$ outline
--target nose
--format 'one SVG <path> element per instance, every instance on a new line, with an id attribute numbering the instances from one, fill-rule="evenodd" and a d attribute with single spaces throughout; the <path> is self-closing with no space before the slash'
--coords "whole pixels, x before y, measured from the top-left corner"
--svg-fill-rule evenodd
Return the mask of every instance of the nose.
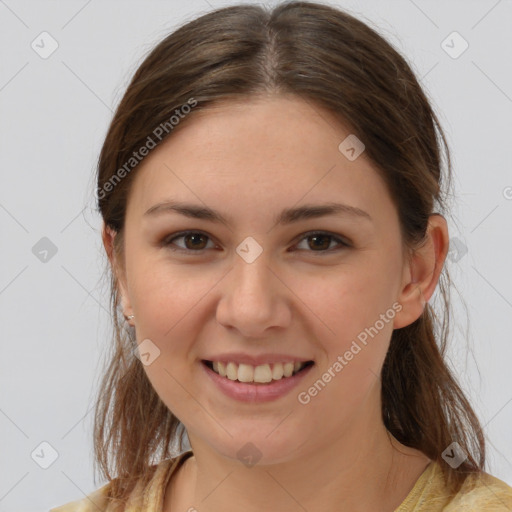
<path id="1" fill-rule="evenodd" d="M 237 256 L 232 269 L 223 281 L 222 295 L 217 306 L 216 316 L 219 323 L 225 327 L 238 330 L 241 335 L 248 338 L 264 337 L 267 331 L 272 331 L 278 328 L 286 328 L 291 321 L 290 298 L 292 294 L 277 273 L 271 269 L 268 261 L 262 253 L 253 263 L 248 263 L 241 258 Z"/>

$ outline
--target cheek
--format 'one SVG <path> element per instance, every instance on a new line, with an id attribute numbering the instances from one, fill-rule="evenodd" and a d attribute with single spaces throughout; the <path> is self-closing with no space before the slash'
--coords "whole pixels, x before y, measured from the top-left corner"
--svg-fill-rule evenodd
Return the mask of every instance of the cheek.
<path id="1" fill-rule="evenodd" d="M 326 409 L 333 418 L 333 425 L 343 424 L 366 402 L 369 396 L 376 397 L 380 384 L 379 376 L 384 362 L 393 328 L 393 319 L 396 313 L 391 304 L 387 304 L 376 288 L 368 288 L 369 281 L 353 281 L 353 289 L 343 288 L 337 292 L 319 294 L 317 304 L 329 304 L 321 309 L 322 319 L 329 329 L 322 324 L 315 328 L 315 336 L 324 355 L 314 375 L 302 387 L 302 402 L 309 401 L 307 406 L 312 416 L 325 417 Z M 333 408 L 331 404 L 339 404 L 339 408 Z"/>
<path id="2" fill-rule="evenodd" d="M 305 277 L 301 275 L 294 278 L 291 287 L 298 297 L 307 305 L 310 310 L 309 317 L 312 312 L 324 328 L 322 337 L 327 338 L 331 337 L 339 343 L 343 340 L 349 340 L 365 327 L 371 325 L 390 305 L 391 295 L 388 284 L 382 282 L 382 272 L 374 265 L 368 265 L 349 268 L 334 269 L 327 275 L 320 278 L 313 276 Z"/>
<path id="3" fill-rule="evenodd" d="M 393 328 L 393 320 L 399 306 L 394 300 L 393 291 L 393 284 L 390 278 L 391 273 L 387 274 L 375 264 L 356 269 L 350 272 L 332 274 L 329 279 L 324 279 L 319 283 L 313 280 L 297 279 L 298 295 L 305 298 L 304 302 L 314 314 L 312 327 L 313 333 L 327 359 L 318 372 L 331 371 L 330 375 L 325 376 L 326 380 L 333 379 L 332 374 L 344 376 L 336 381 L 340 387 L 338 391 L 348 396 L 357 395 L 374 382 L 379 373 L 386 355 Z M 354 391 L 356 385 L 358 392 Z"/>
<path id="4" fill-rule="evenodd" d="M 174 326 L 189 314 L 194 314 L 194 310 L 202 298 L 214 284 L 199 268 L 193 269 L 188 266 L 173 265 L 160 258 L 142 258 L 138 260 L 134 258 L 132 266 L 130 289 L 130 296 L 133 307 L 137 314 L 137 330 L 141 332 L 147 332 L 160 338 L 166 334 L 170 334 Z"/>

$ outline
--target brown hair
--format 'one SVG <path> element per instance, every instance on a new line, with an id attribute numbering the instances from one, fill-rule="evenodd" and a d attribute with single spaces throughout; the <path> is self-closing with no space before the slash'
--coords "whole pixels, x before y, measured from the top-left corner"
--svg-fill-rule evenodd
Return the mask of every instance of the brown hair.
<path id="1" fill-rule="evenodd" d="M 429 218 L 437 204 L 440 214 L 446 212 L 451 178 L 451 162 L 445 135 L 425 94 L 404 58 L 374 30 L 349 14 L 329 6 L 307 2 L 287 2 L 269 11 L 257 5 L 241 5 L 218 9 L 189 22 L 162 40 L 147 56 L 134 75 L 116 111 L 102 147 L 98 167 L 98 206 L 107 227 L 115 232 L 114 251 L 122 262 L 123 230 L 128 193 L 136 171 L 136 161 L 126 167 L 135 152 L 151 139 L 158 143 L 172 135 L 171 116 L 193 100 L 197 106 L 185 116 L 180 116 L 178 130 L 200 110 L 216 102 L 273 94 L 293 94 L 316 106 L 328 109 L 365 144 L 365 152 L 383 176 L 398 210 L 404 247 L 411 252 L 424 241 Z M 409 326 L 394 330 L 382 371 L 382 417 L 387 430 L 403 444 L 418 449 L 434 461 L 440 461 L 448 487 L 458 492 L 468 473 L 484 471 L 485 443 L 479 421 L 444 360 L 449 329 L 451 280 L 445 267 L 439 279 L 443 314 L 442 323 L 428 303 L 420 317 Z M 96 406 L 94 439 L 95 453 L 102 475 L 112 482 L 111 496 L 125 499 L 137 478 L 150 479 L 153 464 L 171 456 L 172 443 L 177 442 L 180 453 L 183 449 L 184 426 L 161 401 L 149 381 L 139 359 L 132 355 L 136 342 L 131 331 L 125 329 L 119 306 L 116 275 L 110 272 L 111 298 L 115 336 L 109 363 L 101 384 Z M 455 440 L 469 457 L 456 470 L 442 460 L 441 453 Z M 155 141 L 155 127 L 166 126 L 165 136 Z"/>

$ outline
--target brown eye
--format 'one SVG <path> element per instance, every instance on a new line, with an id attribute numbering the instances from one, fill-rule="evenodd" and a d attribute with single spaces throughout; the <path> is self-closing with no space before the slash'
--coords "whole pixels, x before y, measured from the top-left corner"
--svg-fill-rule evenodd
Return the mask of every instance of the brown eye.
<path id="1" fill-rule="evenodd" d="M 306 238 L 312 241 L 312 244 L 308 245 L 313 249 L 315 250 L 318 249 L 329 249 L 332 239 L 332 237 L 328 235 L 313 235 Z"/>
<path id="2" fill-rule="evenodd" d="M 315 232 L 313 233 L 308 233 L 301 239 L 301 243 L 306 240 L 307 247 L 306 251 L 311 252 L 318 252 L 322 253 L 327 252 L 332 252 L 332 250 L 337 250 L 330 248 L 332 242 L 334 241 L 338 244 L 338 248 L 350 247 L 350 245 L 337 236 L 328 233 L 322 232 Z"/>
<path id="3" fill-rule="evenodd" d="M 206 249 L 216 247 L 207 234 L 197 231 L 187 231 L 185 232 L 177 233 L 165 239 L 162 243 L 162 245 L 174 251 L 179 251 L 187 253 L 200 253 Z M 326 232 L 313 232 L 303 235 L 296 247 L 305 242 L 307 248 L 298 248 L 307 252 L 322 253 L 330 253 L 340 249 L 351 247 L 349 243 L 347 243 L 339 237 Z M 183 245 L 177 244 L 176 241 L 183 238 Z M 332 241 L 336 243 L 338 247 L 331 248 Z M 212 242 L 213 246 L 207 247 L 208 241 Z"/>
<path id="4" fill-rule="evenodd" d="M 207 235 L 200 232 L 188 231 L 190 232 L 185 232 L 171 238 L 166 239 L 164 243 L 165 246 L 178 245 L 173 243 L 177 240 L 182 239 L 184 240 L 184 247 L 179 245 L 177 250 L 180 250 L 194 252 L 199 252 L 207 248 L 206 245 L 207 241 L 209 238 Z"/>

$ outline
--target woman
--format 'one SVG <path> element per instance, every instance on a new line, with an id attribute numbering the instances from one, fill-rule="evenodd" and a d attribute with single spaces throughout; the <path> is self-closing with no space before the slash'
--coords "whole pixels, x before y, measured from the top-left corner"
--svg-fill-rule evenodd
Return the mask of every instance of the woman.
<path id="1" fill-rule="evenodd" d="M 450 183 L 450 159 L 443 132 L 429 103 L 406 61 L 371 28 L 342 11 L 319 4 L 292 1 L 268 12 L 259 6 L 243 5 L 220 9 L 187 23 L 156 46 L 138 69 L 117 110 L 106 137 L 99 160 L 98 203 L 104 221 L 103 242 L 111 266 L 115 348 L 97 401 L 95 431 L 96 460 L 108 483 L 86 498 L 53 511 L 262 511 L 373 511 L 512 510 L 512 488 L 484 471 L 485 445 L 480 423 L 443 359 L 448 330 L 450 282 L 444 265 L 448 249 L 446 197 Z M 428 303 L 439 284 L 444 307 L 442 324 Z M 192 449 L 182 451 L 185 431 Z M 447 168 L 442 167 L 442 147 L 446 150 Z"/>

